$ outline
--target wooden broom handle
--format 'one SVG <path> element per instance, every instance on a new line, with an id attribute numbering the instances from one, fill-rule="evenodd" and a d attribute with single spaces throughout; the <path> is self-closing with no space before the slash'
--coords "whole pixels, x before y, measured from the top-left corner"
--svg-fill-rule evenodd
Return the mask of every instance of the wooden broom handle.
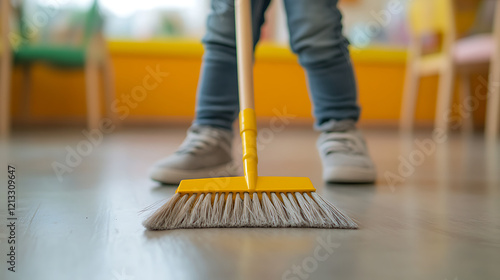
<path id="1" fill-rule="evenodd" d="M 254 108 L 253 71 L 253 41 L 252 28 L 251 5 L 251 0 L 235 0 L 234 4 L 235 8 L 236 42 L 238 77 L 240 112 L 240 133 L 242 141 L 242 159 L 245 178 L 249 192 L 255 191 L 257 187 L 258 174 L 257 165 L 258 161 L 256 140 L 257 136 L 256 119 Z"/>
<path id="2" fill-rule="evenodd" d="M 253 69 L 253 40 L 252 29 L 251 6 L 251 0 L 235 0 L 234 4 L 235 8 L 236 41 L 238 76 L 239 94 L 240 112 L 247 108 L 254 109 Z"/>

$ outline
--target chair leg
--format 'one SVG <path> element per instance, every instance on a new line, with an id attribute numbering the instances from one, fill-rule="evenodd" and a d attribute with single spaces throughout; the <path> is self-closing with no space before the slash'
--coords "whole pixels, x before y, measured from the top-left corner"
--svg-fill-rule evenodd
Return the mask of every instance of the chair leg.
<path id="1" fill-rule="evenodd" d="M 406 71 L 406 75 L 402 100 L 401 114 L 400 119 L 400 130 L 404 132 L 408 132 L 412 129 L 414 117 L 417 98 L 419 82 L 419 75 L 414 62 L 409 62 Z"/>
<path id="2" fill-rule="evenodd" d="M 3 56 L 0 60 L 0 137 L 8 137 L 10 130 L 10 93 L 11 71 L 11 63 L 10 50 L 3 50 Z"/>
<path id="3" fill-rule="evenodd" d="M 470 83 L 470 78 L 469 73 L 465 72 L 463 72 L 459 74 L 460 88 L 459 87 L 460 96 L 460 100 L 461 104 L 465 107 L 467 107 L 466 103 L 467 101 L 471 96 Z M 461 115 L 462 119 L 462 124 L 463 132 L 467 133 L 471 133 L 473 130 L 474 117 L 473 119 L 474 112 L 472 111 L 470 112 L 462 112 L 465 113 Z"/>
<path id="4" fill-rule="evenodd" d="M 451 111 L 451 102 L 453 93 L 454 85 L 454 80 L 455 76 L 454 69 L 452 63 L 448 63 L 441 71 L 440 75 L 436 107 L 435 124 L 435 129 L 439 129 L 444 132 L 448 131 L 449 114 Z"/>
<path id="5" fill-rule="evenodd" d="M 500 49 L 500 3 L 497 2 L 495 9 L 495 17 L 493 31 L 493 35 L 495 42 L 495 50 L 492 56 L 490 63 L 488 94 L 487 106 L 485 136 L 487 142 L 494 143 L 498 140 L 500 120 Z"/>
<path id="6" fill-rule="evenodd" d="M 487 107 L 486 126 L 486 140 L 492 143 L 497 141 L 499 132 L 500 118 L 500 55 L 496 59 L 491 61 L 491 65 L 490 69 L 489 78 Z"/>
<path id="7" fill-rule="evenodd" d="M 102 70 L 103 74 L 104 82 L 105 93 L 106 107 L 106 111 L 109 115 L 114 124 L 117 124 L 118 120 L 116 115 L 111 108 L 113 102 L 116 97 L 114 73 L 110 56 L 106 53 L 103 58 Z"/>
<path id="8" fill-rule="evenodd" d="M 96 60 L 90 55 L 86 62 L 85 67 L 86 90 L 87 110 L 87 125 L 89 130 L 98 129 L 99 125 L 101 108 L 100 107 L 98 76 L 98 64 Z"/>
<path id="9" fill-rule="evenodd" d="M 22 65 L 23 78 L 22 81 L 22 108 L 21 112 L 23 121 L 27 121 L 29 117 L 30 113 L 30 97 L 31 91 L 32 73 L 31 66 L 30 64 L 29 64 Z"/>

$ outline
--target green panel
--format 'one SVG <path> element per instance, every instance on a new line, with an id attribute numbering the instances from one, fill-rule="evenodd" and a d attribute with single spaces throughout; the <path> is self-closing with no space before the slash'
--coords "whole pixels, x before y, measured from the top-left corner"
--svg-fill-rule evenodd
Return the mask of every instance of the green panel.
<path id="1" fill-rule="evenodd" d="M 85 60 L 85 52 L 84 48 L 61 46 L 33 45 L 34 46 L 26 45 L 21 45 L 18 49 L 14 51 L 14 61 L 17 63 L 29 63 L 37 61 L 41 61 L 60 66 L 73 67 L 83 67 Z"/>

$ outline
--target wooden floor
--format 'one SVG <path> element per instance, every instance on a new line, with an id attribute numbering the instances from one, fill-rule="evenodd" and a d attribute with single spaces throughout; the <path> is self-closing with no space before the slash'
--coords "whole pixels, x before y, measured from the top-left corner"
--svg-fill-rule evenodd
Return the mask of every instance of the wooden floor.
<path id="1" fill-rule="evenodd" d="M 126 129 L 106 134 L 103 141 L 90 145 L 80 130 L 32 130 L 15 132 L 10 141 L 1 143 L 2 171 L 0 213 L 1 224 L 0 235 L 2 279 L 98 280 L 193 279 L 424 279 L 429 280 L 500 279 L 500 156 L 498 147 L 485 147 L 481 135 L 469 136 L 456 135 L 447 139 L 433 140 L 429 131 L 403 136 L 392 130 L 371 130 L 365 131 L 378 171 L 377 185 L 325 185 L 321 180 L 321 167 L 315 147 L 316 133 L 309 128 L 288 126 L 282 131 L 268 131 L 260 137 L 260 175 L 307 176 L 311 178 L 318 191 L 359 223 L 359 230 L 289 229 L 206 229 L 148 232 L 140 225 L 143 218 L 138 212 L 145 207 L 174 193 L 175 186 L 159 186 L 147 178 L 147 170 L 155 160 L 174 151 L 183 138 L 185 127 Z M 7 191 L 7 163 L 16 166 L 16 252 L 15 274 L 7 270 L 8 237 L 6 197 Z M 59 181 L 53 168 L 57 161 L 65 172 Z M 70 151 L 76 150 L 83 154 L 80 161 Z"/>

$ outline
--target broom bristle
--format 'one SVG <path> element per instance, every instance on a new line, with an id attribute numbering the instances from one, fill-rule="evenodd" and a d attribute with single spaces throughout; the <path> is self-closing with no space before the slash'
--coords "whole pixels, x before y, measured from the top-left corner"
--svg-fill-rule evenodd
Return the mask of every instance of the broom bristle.
<path id="1" fill-rule="evenodd" d="M 315 192 L 305 193 L 269 193 L 262 192 L 262 202 L 256 192 L 252 196 L 248 193 L 243 194 L 243 200 L 239 194 L 226 193 L 188 194 L 176 194 L 142 223 L 149 230 L 167 230 L 185 228 L 212 228 L 235 227 L 297 227 L 330 228 L 357 229 L 357 224 L 333 205 Z"/>

